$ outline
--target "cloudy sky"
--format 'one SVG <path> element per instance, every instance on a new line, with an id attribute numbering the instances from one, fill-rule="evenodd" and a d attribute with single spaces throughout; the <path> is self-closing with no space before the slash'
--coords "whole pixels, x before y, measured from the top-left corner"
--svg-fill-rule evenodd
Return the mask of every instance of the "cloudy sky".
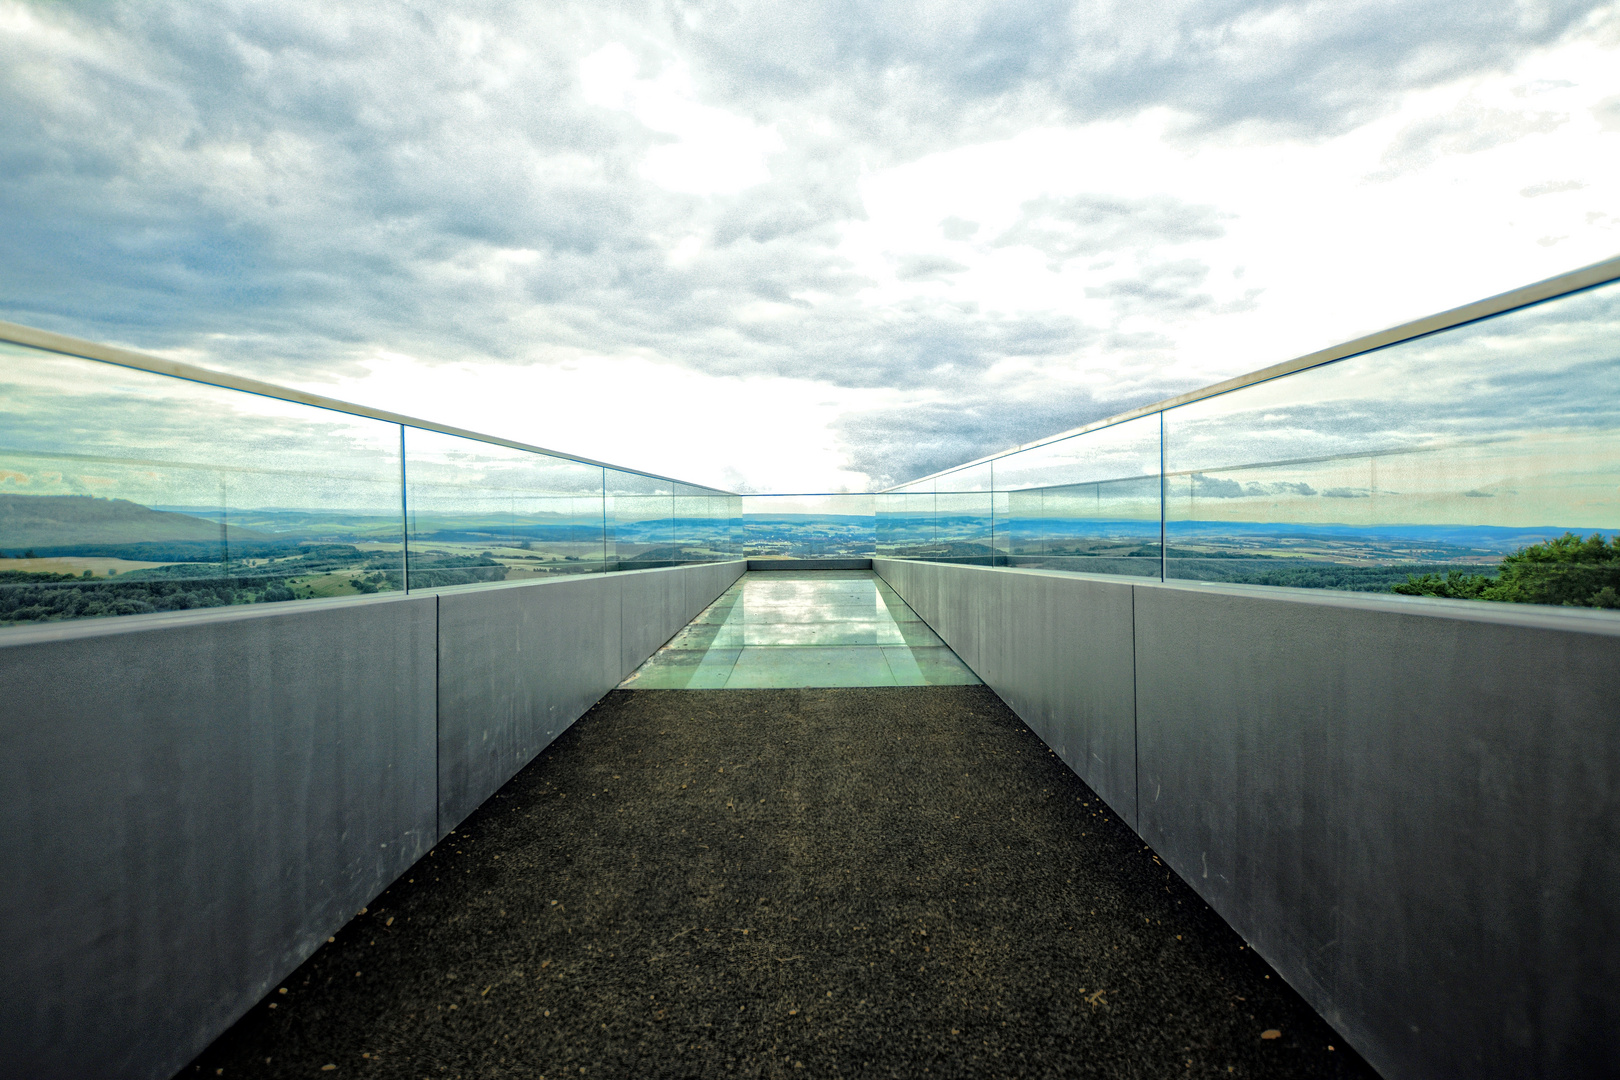
<path id="1" fill-rule="evenodd" d="M 1620 253 L 1620 5 L 1568 0 L 1166 0 L 1162 2 L 491 3 L 138 2 L 0 3 L 0 317 L 736 490 L 807 491 L 882 486 Z"/>

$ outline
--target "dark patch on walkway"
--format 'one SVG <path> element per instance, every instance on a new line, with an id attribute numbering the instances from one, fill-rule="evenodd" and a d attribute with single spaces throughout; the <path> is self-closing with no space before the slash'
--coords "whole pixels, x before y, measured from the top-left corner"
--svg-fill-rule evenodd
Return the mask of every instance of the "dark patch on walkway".
<path id="1" fill-rule="evenodd" d="M 182 1076 L 534 1077 L 895 1076 L 1301 1077 L 1374 1075 L 1369 1068 L 984 687 L 613 692 L 403 878 L 203 1054 Z"/>

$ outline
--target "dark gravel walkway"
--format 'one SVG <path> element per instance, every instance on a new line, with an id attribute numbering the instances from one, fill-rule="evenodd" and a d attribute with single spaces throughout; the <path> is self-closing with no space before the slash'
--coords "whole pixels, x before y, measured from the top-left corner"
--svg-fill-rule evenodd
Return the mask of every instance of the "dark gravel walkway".
<path id="1" fill-rule="evenodd" d="M 434 851 L 179 1075 L 294 1077 L 732 1077 L 822 1076 L 1261 1077 L 1373 1076 L 1373 1072 L 984 687 L 613 692 Z"/>

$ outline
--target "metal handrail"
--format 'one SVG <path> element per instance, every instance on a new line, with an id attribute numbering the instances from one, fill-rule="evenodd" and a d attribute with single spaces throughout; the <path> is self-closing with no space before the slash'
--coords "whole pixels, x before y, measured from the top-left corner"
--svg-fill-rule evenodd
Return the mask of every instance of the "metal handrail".
<path id="1" fill-rule="evenodd" d="M 0 321 L 0 341 L 70 356 L 117 365 L 232 390 L 487 443 L 730 496 L 736 493 L 521 442 L 356 404 L 274 384 L 18 324 Z"/>
<path id="2" fill-rule="evenodd" d="M 830 494 L 884 494 L 1022 452 L 1287 375 L 1429 335 L 1620 279 L 1619 256 L 1302 356 L 972 460 L 875 492 L 825 493 Z M 364 406 L 283 386 L 0 320 L 0 341 L 130 368 L 419 429 L 427 430 L 727 495 L 741 494 L 517 441 Z M 808 493 L 750 493 L 768 495 Z"/>
<path id="3" fill-rule="evenodd" d="M 1620 279 L 1620 255 L 1561 275 L 1419 319 L 1147 405 L 1142 406 L 1088 424 L 959 464 L 885 489 L 878 493 L 889 493 L 1020 452 L 1055 443 L 1096 430 L 1244 388 L 1248 386 L 1429 335 Z"/>

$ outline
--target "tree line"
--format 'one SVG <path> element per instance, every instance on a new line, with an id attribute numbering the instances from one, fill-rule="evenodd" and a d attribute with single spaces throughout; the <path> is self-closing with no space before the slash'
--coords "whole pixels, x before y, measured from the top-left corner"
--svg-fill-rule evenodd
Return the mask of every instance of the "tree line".
<path id="1" fill-rule="evenodd" d="M 1444 574 L 1409 575 L 1407 581 L 1390 586 L 1398 594 L 1505 602 L 1620 609 L 1620 532 L 1607 540 L 1598 532 L 1584 539 L 1569 531 L 1561 537 L 1524 547 L 1505 557 L 1495 576 L 1451 570 Z"/>

